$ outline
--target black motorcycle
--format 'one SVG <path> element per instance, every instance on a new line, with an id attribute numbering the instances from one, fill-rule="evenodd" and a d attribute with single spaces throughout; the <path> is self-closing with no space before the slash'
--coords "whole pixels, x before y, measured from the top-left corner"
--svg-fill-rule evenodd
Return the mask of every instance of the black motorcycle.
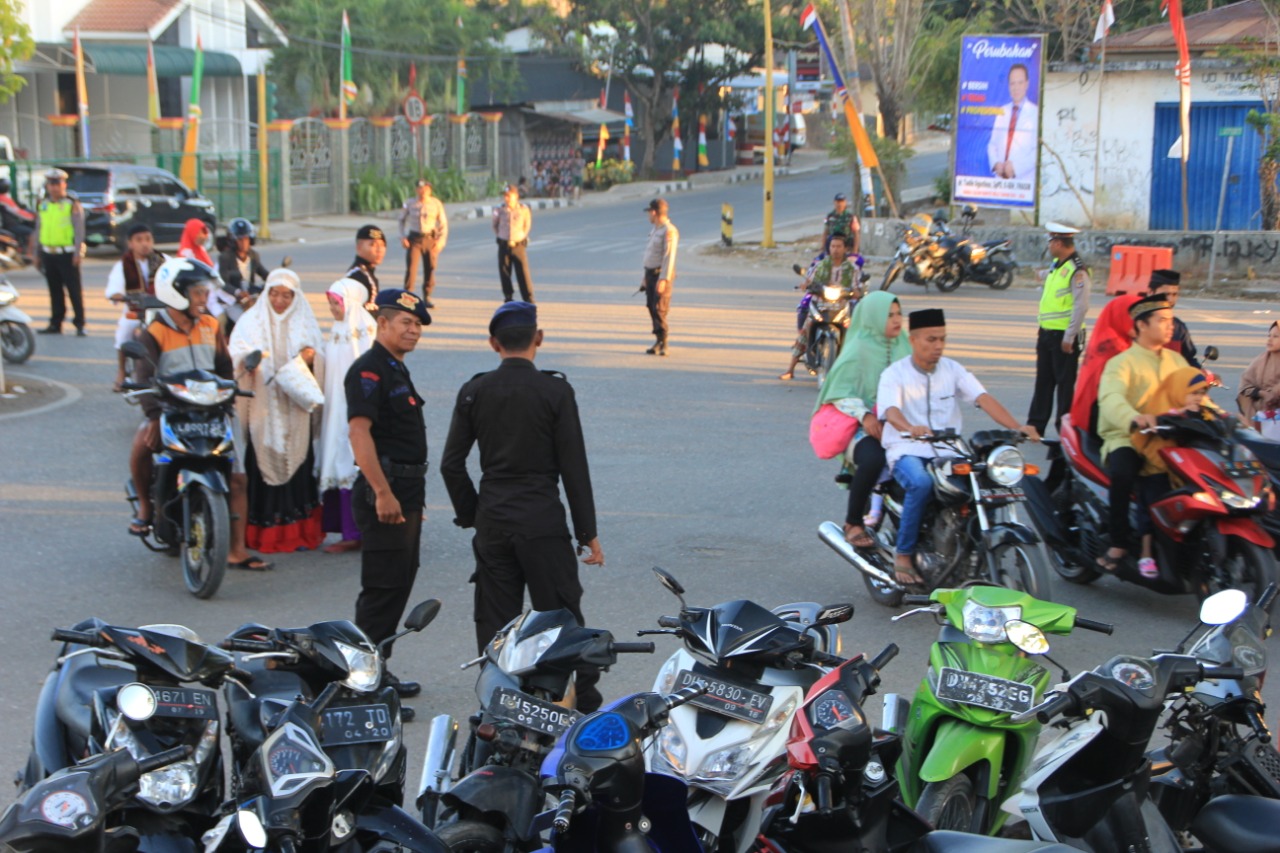
<path id="1" fill-rule="evenodd" d="M 962 268 L 963 280 L 983 283 L 995 290 L 1007 289 L 1012 282 L 1018 264 L 1012 253 L 1012 240 L 1008 238 L 986 241 L 979 243 L 969 236 L 977 213 L 977 207 L 970 203 L 962 207 L 961 218 L 963 223 L 961 231 L 961 243 L 957 249 Z M 943 228 L 947 227 L 944 219 Z"/>
<path id="2" fill-rule="evenodd" d="M 32 749 L 20 780 L 22 790 L 34 788 L 45 778 L 85 758 L 120 749 L 140 761 L 182 746 L 190 750 L 190 756 L 140 776 L 136 795 L 108 823 L 130 825 L 152 850 L 194 851 L 202 834 L 216 822 L 224 794 L 217 693 L 205 687 L 216 686 L 234 673 L 232 656 L 202 643 L 191 630 L 179 625 L 154 625 L 135 628 L 110 625 L 96 618 L 53 632 L 53 639 L 63 644 L 53 672 L 48 676 L 37 703 Z"/>
<path id="3" fill-rule="evenodd" d="M 935 287 L 942 292 L 953 291 L 966 281 L 979 282 L 999 291 L 1008 288 L 1012 282 L 1017 263 L 1012 254 L 1012 240 L 1006 239 L 978 242 L 969 236 L 977 211 L 975 205 L 967 204 L 960 215 L 964 222 L 960 235 L 950 229 L 945 210 L 939 210 L 932 215 L 918 214 L 905 229 L 898 249 L 881 285 L 881 290 L 887 290 L 900 275 L 908 283 Z"/>
<path id="4" fill-rule="evenodd" d="M 235 396 L 252 396 L 252 392 L 239 390 L 236 383 L 199 368 L 153 378 L 150 388 L 126 381 L 127 396 L 155 394 L 161 405 L 159 449 L 155 454 L 151 493 L 154 515 L 150 532 L 141 539 L 150 550 L 181 557 L 186 588 L 199 599 L 214 596 L 225 574 L 230 543 L 229 482 L 234 454 L 232 422 Z M 133 359 L 150 359 L 143 344 L 130 340 L 120 350 Z M 131 479 L 126 482 L 126 497 L 137 515 L 138 493 Z"/>
<path id="5" fill-rule="evenodd" d="M 821 386 L 839 354 L 854 309 L 865 291 L 864 287 L 870 276 L 859 268 L 858 281 L 852 289 L 811 280 L 804 288 L 806 292 L 798 308 L 798 321 L 802 329 L 807 322 L 808 328 L 804 360 L 806 368 L 817 377 Z M 798 264 L 792 268 L 799 274 L 805 274 Z"/>
<path id="6" fill-rule="evenodd" d="M 440 602 L 431 598 L 415 607 L 405 620 L 405 630 L 374 646 L 359 628 L 345 620 L 319 622 L 304 628 L 289 629 L 244 625 L 220 643 L 223 648 L 240 653 L 238 667 L 252 677 L 247 683 L 229 680 L 224 688 L 228 707 L 227 732 L 231 744 L 233 790 L 243 790 L 243 781 L 252 771 L 254 758 L 274 728 L 270 721 L 297 698 L 312 699 L 333 688 L 316 730 L 321 747 L 339 771 L 360 770 L 367 772 L 375 789 L 374 806 L 382 810 L 403 804 L 407 759 L 402 737 L 403 711 L 397 691 L 384 680 L 384 655 L 397 639 L 426 627 L 439 614 Z"/>
<path id="7" fill-rule="evenodd" d="M 475 689 L 481 709 L 469 719 L 471 731 L 462 754 L 459 781 L 446 789 L 437 780 L 449 778 L 450 765 L 433 766 L 431 756 L 448 756 L 449 750 L 429 747 L 418 802 L 424 820 L 455 853 L 490 853 L 536 849 L 542 845 L 531 824 L 544 803 L 538 771 L 560 736 L 582 715 L 575 711 L 574 673 L 583 664 L 608 669 L 621 653 L 653 653 L 653 642 L 616 642 L 609 631 L 581 627 L 569 610 L 526 612 L 496 634 L 483 655 L 466 665 L 482 665 Z M 433 722 L 432 735 L 457 729 L 448 715 Z"/>
<path id="8" fill-rule="evenodd" d="M 119 812 L 133 802 L 139 791 L 141 780 L 191 756 L 190 747 L 183 746 L 140 759 L 123 750 L 101 753 L 61 770 L 34 786 L 0 816 L 0 849 L 17 853 L 132 853 L 140 849 L 148 849 L 136 828 L 118 823 Z"/>

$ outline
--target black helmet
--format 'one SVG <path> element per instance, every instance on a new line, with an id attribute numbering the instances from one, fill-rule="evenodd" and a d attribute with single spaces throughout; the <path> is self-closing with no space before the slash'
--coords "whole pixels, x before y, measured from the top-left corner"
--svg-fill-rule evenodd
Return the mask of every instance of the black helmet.
<path id="1" fill-rule="evenodd" d="M 252 240 L 256 238 L 256 228 L 249 220 L 241 217 L 233 218 L 228 224 L 227 233 L 231 238 L 236 239 L 247 237 Z"/>
<path id="2" fill-rule="evenodd" d="M 0 178 L 0 194 L 8 194 L 11 190 L 11 182 L 6 178 Z"/>
<path id="3" fill-rule="evenodd" d="M 201 284 L 207 285 L 212 289 L 221 286 L 221 281 L 216 272 L 209 266 L 200 261 L 191 258 L 175 257 L 168 260 L 158 269 L 155 279 L 155 296 L 166 305 L 177 310 L 186 310 L 189 306 L 188 291 L 191 286 Z"/>

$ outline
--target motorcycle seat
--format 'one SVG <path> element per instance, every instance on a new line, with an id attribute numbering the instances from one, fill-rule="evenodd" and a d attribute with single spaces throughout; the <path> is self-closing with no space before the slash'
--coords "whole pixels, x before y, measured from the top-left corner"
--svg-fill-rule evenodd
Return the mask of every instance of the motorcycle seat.
<path id="1" fill-rule="evenodd" d="M 999 239 L 995 240 L 984 241 L 982 245 L 986 248 L 990 249 L 1010 244 L 1011 241 L 1007 239 Z"/>
<path id="2" fill-rule="evenodd" d="M 70 731 L 87 740 L 93 728 L 93 697 L 96 692 L 119 687 L 137 680 L 136 674 L 131 670 L 113 666 L 104 666 L 91 654 L 83 654 L 69 659 L 65 662 L 55 702 L 56 715 Z"/>
<path id="3" fill-rule="evenodd" d="M 912 849 L 913 853 L 1034 853 L 1067 853 L 1074 849 L 1066 845 L 1054 842 L 1013 840 L 996 838 L 959 832 L 935 830 L 922 837 Z"/>
<path id="4" fill-rule="evenodd" d="M 1211 850 L 1235 853 L 1275 853 L 1280 850 L 1280 840 L 1276 836 L 1276 829 L 1280 824 L 1280 801 L 1262 797 L 1239 795 L 1224 795 L 1212 799 L 1202 808 L 1192 823 L 1191 832 Z"/>

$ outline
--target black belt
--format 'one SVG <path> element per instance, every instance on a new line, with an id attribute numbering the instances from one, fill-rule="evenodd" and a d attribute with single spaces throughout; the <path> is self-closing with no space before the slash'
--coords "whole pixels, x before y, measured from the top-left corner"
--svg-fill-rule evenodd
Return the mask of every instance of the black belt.
<path id="1" fill-rule="evenodd" d="M 417 464 L 404 464 L 394 462 L 388 458 L 383 457 L 379 459 L 382 470 L 387 477 L 411 478 L 419 478 L 425 476 L 429 467 L 427 463 Z"/>

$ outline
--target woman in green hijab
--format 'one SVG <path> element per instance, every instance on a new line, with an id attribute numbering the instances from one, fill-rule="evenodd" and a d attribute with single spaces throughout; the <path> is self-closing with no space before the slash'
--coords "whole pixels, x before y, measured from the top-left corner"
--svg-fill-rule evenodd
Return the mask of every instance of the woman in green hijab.
<path id="1" fill-rule="evenodd" d="M 841 409 L 859 418 L 860 424 L 853 453 L 855 467 L 849 487 L 849 498 L 844 531 L 846 540 L 856 548 L 871 548 L 876 543 L 864 527 L 864 516 L 869 498 L 885 467 L 885 453 L 880 443 L 881 421 L 874 416 L 878 383 L 882 373 L 889 364 L 909 356 L 911 352 L 907 336 L 902 334 L 903 314 L 898 298 L 887 292 L 877 290 L 863 298 L 856 307 L 841 351 L 820 391 L 815 410 L 827 403 L 842 401 Z"/>

